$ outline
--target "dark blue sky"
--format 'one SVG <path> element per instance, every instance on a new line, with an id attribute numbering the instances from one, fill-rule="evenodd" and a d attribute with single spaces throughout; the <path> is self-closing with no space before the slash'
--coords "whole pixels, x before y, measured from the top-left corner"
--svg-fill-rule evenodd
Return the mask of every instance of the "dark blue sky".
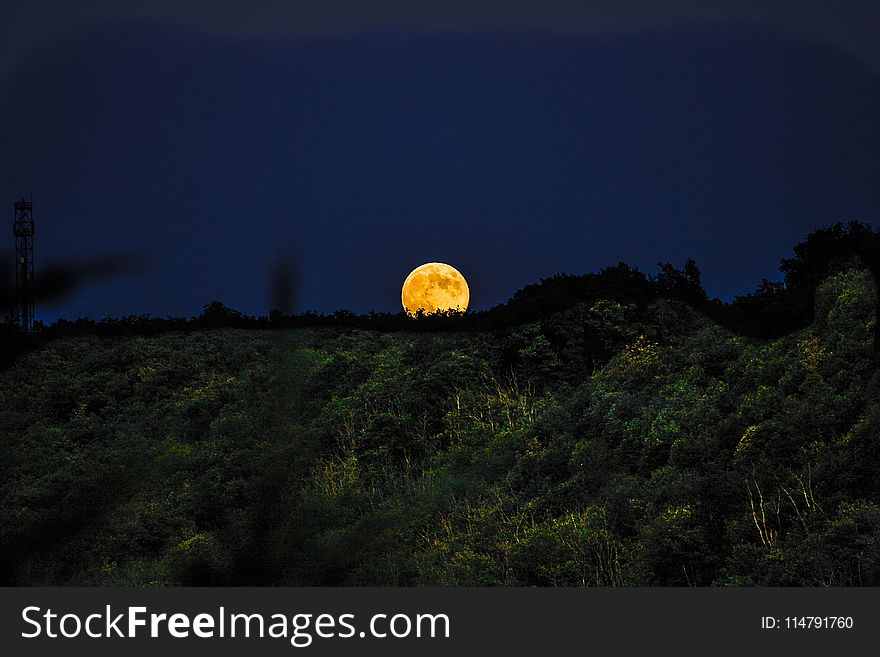
<path id="1" fill-rule="evenodd" d="M 559 272 L 585 273 L 622 260 L 652 272 L 657 261 L 698 260 L 709 295 L 726 298 L 753 289 L 763 277 L 778 278 L 777 264 L 810 229 L 839 220 L 880 221 L 880 81 L 875 70 L 844 50 L 783 31 L 742 26 L 694 25 L 599 37 L 490 30 L 448 33 L 390 31 L 311 37 L 224 39 L 191 29 L 136 24 L 75 31 L 46 43 L 18 62 L 0 86 L 0 198 L 11 219 L 12 201 L 34 188 L 38 263 L 136 251 L 148 256 L 145 271 L 85 288 L 60 306 L 38 309 L 40 317 L 142 313 L 193 315 L 212 298 L 249 313 L 266 313 L 271 267 L 282 251 L 299 259 L 297 310 L 398 310 L 400 284 L 411 269 L 424 261 L 448 261 L 468 277 L 474 308 L 485 308 L 505 300 L 519 287 Z"/>

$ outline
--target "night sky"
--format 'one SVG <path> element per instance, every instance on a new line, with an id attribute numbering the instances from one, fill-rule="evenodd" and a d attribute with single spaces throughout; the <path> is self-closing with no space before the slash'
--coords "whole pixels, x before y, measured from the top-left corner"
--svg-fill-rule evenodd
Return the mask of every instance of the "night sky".
<path id="1" fill-rule="evenodd" d="M 297 263 L 296 310 L 398 311 L 401 283 L 412 268 L 426 261 L 447 261 L 468 277 L 474 309 L 503 303 L 517 288 L 559 272 L 586 273 L 623 260 L 651 273 L 659 261 L 697 260 L 709 295 L 728 298 L 754 289 L 762 278 L 779 279 L 778 262 L 813 228 L 840 220 L 880 221 L 880 57 L 865 40 L 866 25 L 880 25 L 880 9 L 853 2 L 858 11 L 823 22 L 834 3 L 804 3 L 801 14 L 773 17 L 688 14 L 688 2 L 667 21 L 648 13 L 632 24 L 613 14 L 593 15 L 593 29 L 561 29 L 565 17 L 548 10 L 549 22 L 494 20 L 490 11 L 474 21 L 393 13 L 370 15 L 312 17 L 301 32 L 287 26 L 295 16 L 278 4 L 238 31 L 233 17 L 120 12 L 92 20 L 80 15 L 50 14 L 45 31 L 33 27 L 34 14 L 18 13 L 18 40 L 6 41 L 0 73 L 0 208 L 6 227 L 0 253 L 11 258 L 12 202 L 34 190 L 37 266 L 58 262 L 81 263 L 110 254 L 137 255 L 140 263 L 129 273 L 88 285 L 56 306 L 37 308 L 38 318 L 135 314 L 193 315 L 214 298 L 248 314 L 265 314 L 271 304 L 272 272 L 281 257 Z"/>

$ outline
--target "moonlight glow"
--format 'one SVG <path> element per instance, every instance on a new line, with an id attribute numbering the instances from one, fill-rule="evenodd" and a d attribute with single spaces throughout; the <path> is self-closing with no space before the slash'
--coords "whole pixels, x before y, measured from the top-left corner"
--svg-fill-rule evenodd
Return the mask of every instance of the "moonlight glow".
<path id="1" fill-rule="evenodd" d="M 466 280 L 459 271 L 447 264 L 434 262 L 421 265 L 411 272 L 404 282 L 401 295 L 402 304 L 407 313 L 414 316 L 420 309 L 426 314 L 432 314 L 440 311 L 455 310 L 463 312 L 467 310 L 469 299 L 469 290 Z"/>

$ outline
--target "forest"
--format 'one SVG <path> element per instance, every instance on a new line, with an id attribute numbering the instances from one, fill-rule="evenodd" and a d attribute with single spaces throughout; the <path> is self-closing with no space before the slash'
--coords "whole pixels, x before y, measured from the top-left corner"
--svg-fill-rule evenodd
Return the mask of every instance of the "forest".
<path id="1" fill-rule="evenodd" d="M 707 298 L 694 261 L 646 275 L 622 263 L 585 276 L 559 275 L 519 290 L 507 303 L 481 313 L 412 319 L 400 314 L 247 317 L 213 301 L 194 319 L 63 320 L 25 337 L 4 326 L 0 382 L 0 580 L 5 585 L 331 585 L 432 586 L 880 586 L 880 382 L 876 344 L 880 234 L 862 223 L 817 229 L 781 261 L 782 282 L 764 281 L 754 293 L 726 302 Z"/>

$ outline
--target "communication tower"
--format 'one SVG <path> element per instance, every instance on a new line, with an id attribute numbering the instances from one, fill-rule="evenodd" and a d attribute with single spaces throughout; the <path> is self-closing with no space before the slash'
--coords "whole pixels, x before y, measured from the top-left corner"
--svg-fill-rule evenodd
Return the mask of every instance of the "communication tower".
<path id="1" fill-rule="evenodd" d="M 15 314 L 17 322 L 22 332 L 32 332 L 34 324 L 34 224 L 31 200 L 23 199 L 14 203 L 13 231 L 15 238 Z"/>

